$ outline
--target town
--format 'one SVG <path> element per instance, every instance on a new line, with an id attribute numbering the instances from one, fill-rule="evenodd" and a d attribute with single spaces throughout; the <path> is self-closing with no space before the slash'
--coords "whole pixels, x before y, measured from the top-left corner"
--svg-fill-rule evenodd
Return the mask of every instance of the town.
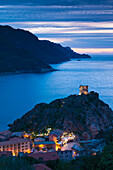
<path id="1" fill-rule="evenodd" d="M 97 155 L 98 153 L 102 153 L 102 151 L 105 145 L 106 145 L 104 139 L 102 138 L 94 139 L 96 138 L 89 139 L 87 135 L 87 132 L 84 132 L 84 140 L 78 137 L 80 136 L 74 132 L 68 132 L 61 129 L 54 129 L 51 127 L 47 127 L 47 128 L 43 130 L 43 133 L 37 132 L 26 132 L 28 131 L 13 132 L 9 130 L 7 130 L 0 132 L 0 156 L 4 156 L 9 157 L 9 156 L 14 157 L 28 157 L 33 158 L 44 164 L 43 166 L 47 166 L 45 164 L 49 161 L 56 161 L 57 159 L 66 161 L 70 161 L 75 159 L 80 156 L 91 155 Z M 88 86 L 80 86 L 79 89 L 79 95 L 85 94 L 86 96 L 88 93 Z"/>
<path id="2" fill-rule="evenodd" d="M 96 152 L 102 152 L 103 144 L 103 140 L 99 139 L 95 139 L 84 141 L 80 141 L 80 139 L 73 132 L 69 133 L 65 132 L 62 130 L 58 129 L 52 130 L 51 128 L 47 128 L 47 133 L 45 133 L 39 134 L 35 132 L 30 133 L 22 132 L 12 132 L 8 130 L 0 132 L 0 156 L 3 155 L 22 156 L 26 155 L 37 159 L 41 157 L 45 160 L 63 159 L 68 161 L 76 158 L 76 156 L 88 154 L 96 155 Z M 96 146 L 99 149 L 95 149 Z"/>

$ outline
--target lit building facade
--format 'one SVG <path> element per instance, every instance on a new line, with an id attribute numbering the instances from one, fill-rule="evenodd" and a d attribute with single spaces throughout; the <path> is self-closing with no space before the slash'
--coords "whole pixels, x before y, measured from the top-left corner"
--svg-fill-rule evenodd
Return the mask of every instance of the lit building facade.
<path id="1" fill-rule="evenodd" d="M 89 86 L 88 85 L 84 86 L 80 85 L 79 90 L 79 95 L 83 94 L 87 95 L 88 94 L 88 90 Z"/>
<path id="2" fill-rule="evenodd" d="M 18 138 L 11 138 L 10 140 L 2 142 L 0 142 L 0 152 L 8 151 L 12 151 L 13 156 L 18 155 L 18 152 L 29 153 L 30 153 L 31 149 L 30 148 L 30 140 L 26 139 Z"/>
<path id="3" fill-rule="evenodd" d="M 56 146 L 55 142 L 53 141 L 37 141 L 39 142 L 34 142 L 34 148 L 37 149 L 38 147 L 41 148 L 46 148 L 51 149 L 51 148 L 55 150 Z"/>

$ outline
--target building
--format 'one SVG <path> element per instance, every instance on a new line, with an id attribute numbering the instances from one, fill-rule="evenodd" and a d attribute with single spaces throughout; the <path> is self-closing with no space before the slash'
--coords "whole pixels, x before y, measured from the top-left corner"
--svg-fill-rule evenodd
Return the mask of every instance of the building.
<path id="1" fill-rule="evenodd" d="M 80 146 L 81 145 L 76 142 L 72 147 L 71 149 L 74 151 L 74 155 L 77 156 L 82 155 L 84 151 L 84 149 Z"/>
<path id="2" fill-rule="evenodd" d="M 35 142 L 41 141 L 45 141 L 45 139 L 40 137 L 39 138 L 35 138 L 34 141 Z"/>
<path id="3" fill-rule="evenodd" d="M 58 141 L 58 139 L 59 141 L 62 136 L 64 132 L 63 130 L 57 129 L 55 131 L 54 129 L 51 133 L 50 131 L 49 137 L 49 141 L 54 141 L 56 144 Z"/>
<path id="4" fill-rule="evenodd" d="M 34 142 L 34 147 L 35 149 L 40 148 L 40 149 L 47 148 L 49 150 L 50 149 L 54 149 L 55 151 L 56 145 L 54 141 L 37 141 L 39 142 Z"/>
<path id="5" fill-rule="evenodd" d="M 89 86 L 87 85 L 84 86 L 80 85 L 79 90 L 79 95 L 83 94 L 87 95 L 88 94 L 88 90 Z"/>
<path id="6" fill-rule="evenodd" d="M 21 132 L 13 132 L 11 136 L 12 137 L 17 137 L 22 138 L 23 137 L 23 133 Z"/>
<path id="7" fill-rule="evenodd" d="M 49 134 L 49 141 L 54 141 L 56 144 L 58 141 L 58 139 L 59 135 L 54 133 L 50 133 L 52 134 Z"/>
<path id="8" fill-rule="evenodd" d="M 72 150 L 66 150 L 64 151 L 57 151 L 59 158 L 59 159 L 68 161 L 72 160 Z"/>
<path id="9" fill-rule="evenodd" d="M 26 139 L 18 138 L 11 138 L 10 140 L 6 141 L 0 142 L 0 152 L 8 151 L 12 151 L 13 156 L 16 155 L 17 157 L 18 153 L 18 152 L 29 153 L 30 153 L 30 142 L 31 144 L 30 140 Z"/>
<path id="10" fill-rule="evenodd" d="M 23 133 L 23 137 L 26 138 L 27 138 L 31 139 L 32 137 L 30 136 L 33 136 L 29 133 Z"/>
<path id="11" fill-rule="evenodd" d="M 7 130 L 0 132 L 0 142 L 7 140 L 11 137 L 12 134 L 11 131 Z"/>
<path id="12" fill-rule="evenodd" d="M 44 164 L 36 164 L 31 167 L 35 168 L 35 170 L 53 170 Z"/>
<path id="13" fill-rule="evenodd" d="M 55 160 L 59 159 L 59 157 L 56 151 L 54 152 L 48 152 L 42 153 L 44 152 L 33 153 L 27 154 L 28 157 L 32 157 L 36 159 L 41 162 L 46 162 L 50 160 L 53 161 L 57 161 Z"/>

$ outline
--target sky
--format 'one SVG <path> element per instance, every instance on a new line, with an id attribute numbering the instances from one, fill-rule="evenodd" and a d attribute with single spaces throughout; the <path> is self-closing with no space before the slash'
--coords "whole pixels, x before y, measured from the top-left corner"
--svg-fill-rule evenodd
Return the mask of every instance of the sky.
<path id="1" fill-rule="evenodd" d="M 88 0 L 31 0 L 11 0 L 13 1 L 5 0 L 0 1 L 0 25 L 9 25 L 15 28 L 19 28 L 27 30 L 35 34 L 38 38 L 42 40 L 46 39 L 54 42 L 59 43 L 64 46 L 69 46 L 75 51 L 80 53 L 97 54 L 113 54 L 113 0 L 94 0 L 96 1 Z"/>

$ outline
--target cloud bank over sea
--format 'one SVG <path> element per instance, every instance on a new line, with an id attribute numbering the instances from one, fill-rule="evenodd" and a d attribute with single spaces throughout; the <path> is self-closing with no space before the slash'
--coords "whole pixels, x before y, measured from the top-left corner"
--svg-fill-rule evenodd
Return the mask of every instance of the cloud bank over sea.
<path id="1" fill-rule="evenodd" d="M 51 1 L 30 1 L 31 3 L 29 4 L 24 0 L 24 4 L 16 4 L 17 0 L 16 0 L 14 4 L 8 4 L 8 0 L 6 5 L 1 4 L 0 9 L 0 25 L 9 25 L 15 28 L 19 28 L 27 30 L 33 33 L 39 37 L 39 39 L 46 39 L 57 43 L 61 43 L 64 46 L 71 46 L 75 51 L 83 53 L 113 53 L 113 15 L 113 9 L 112 0 L 106 3 L 106 0 L 102 5 L 101 1 L 95 1 L 95 3 L 92 1 L 86 1 L 84 6 L 81 1 L 75 4 L 73 0 L 68 0 L 64 2 L 64 0 L 59 1 L 59 4 L 57 3 L 58 1 L 53 1 L 52 5 L 46 5 Z"/>

